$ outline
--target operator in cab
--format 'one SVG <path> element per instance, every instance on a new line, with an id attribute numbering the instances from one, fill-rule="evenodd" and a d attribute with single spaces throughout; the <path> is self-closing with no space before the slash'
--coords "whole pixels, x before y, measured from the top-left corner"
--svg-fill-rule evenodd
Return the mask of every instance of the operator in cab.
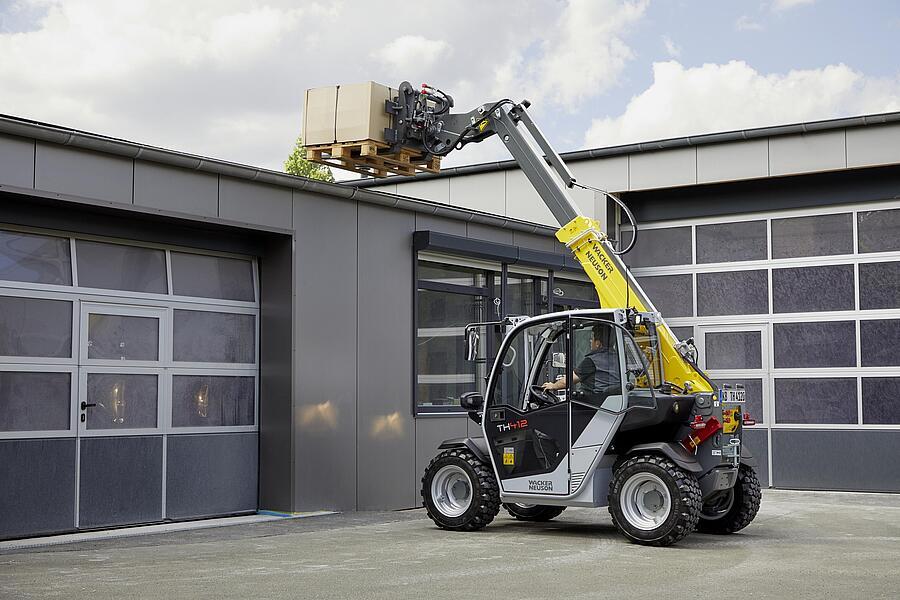
<path id="1" fill-rule="evenodd" d="M 591 348 L 584 358 L 573 371 L 572 382 L 579 385 L 579 391 L 584 394 L 585 399 L 593 403 L 601 403 L 608 396 L 613 393 L 619 393 L 621 380 L 618 353 L 615 347 L 615 335 L 610 327 L 602 324 L 597 324 L 592 327 Z M 542 385 L 543 390 L 558 390 L 565 389 L 567 385 L 567 379 L 565 374 L 554 382 L 547 382 Z"/>

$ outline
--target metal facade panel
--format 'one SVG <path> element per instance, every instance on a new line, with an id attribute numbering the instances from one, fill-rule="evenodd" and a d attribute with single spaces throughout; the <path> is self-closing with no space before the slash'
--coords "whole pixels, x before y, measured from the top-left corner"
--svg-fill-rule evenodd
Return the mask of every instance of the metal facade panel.
<path id="1" fill-rule="evenodd" d="M 844 130 L 774 137 L 769 138 L 769 173 L 773 176 L 815 171 L 842 169 L 846 167 L 846 154 L 845 135 Z"/>
<path id="2" fill-rule="evenodd" d="M 874 430 L 800 430 L 776 429 L 772 431 L 773 472 L 774 487 L 810 489 L 825 489 L 859 491 L 888 492 L 900 492 L 900 462 L 893 460 L 900 442 L 900 431 Z"/>
<path id="3" fill-rule="evenodd" d="M 697 177 L 698 183 L 704 183 L 763 177 L 768 176 L 769 163 L 768 158 L 768 141 L 763 139 L 720 144 L 699 146 L 697 150 Z"/>
<path id="4" fill-rule="evenodd" d="M 505 215 L 517 219 L 556 227 L 560 225 L 545 204 L 526 177 L 519 169 L 505 171 L 506 179 L 506 204 Z"/>
<path id="5" fill-rule="evenodd" d="M 619 192 L 628 190 L 628 156 L 619 156 L 618 157 L 602 158 L 573 162 L 570 167 L 578 182 L 612 192 Z"/>
<path id="6" fill-rule="evenodd" d="M 6 440 L 0 442 L 0 534 L 0 539 L 61 532 L 74 529 L 75 483 L 75 438 L 61 439 Z"/>
<path id="7" fill-rule="evenodd" d="M 413 479 L 413 487 L 416 501 L 415 506 L 421 506 L 422 502 L 420 493 L 421 487 L 421 479 L 427 466 L 438 452 L 438 446 L 445 440 L 468 436 L 467 422 L 468 418 L 458 415 L 452 416 L 430 417 L 418 418 L 415 422 L 416 430 L 415 439 L 415 475 Z"/>
<path id="8" fill-rule="evenodd" d="M 629 189 L 634 190 L 689 185 L 697 182 L 697 149 L 692 147 L 636 154 L 629 157 Z"/>
<path id="9" fill-rule="evenodd" d="M 450 204 L 450 178 L 438 178 L 434 179 L 424 179 L 419 181 L 399 182 L 394 185 L 396 191 L 388 190 L 384 190 L 398 195 L 405 196 L 427 200 L 444 204 Z"/>
<path id="10" fill-rule="evenodd" d="M 132 204 L 134 162 L 130 159 L 37 142 L 35 150 L 35 189 L 119 203 Z"/>
<path id="11" fill-rule="evenodd" d="M 470 222 L 466 224 L 466 235 L 468 238 L 487 241 L 495 242 L 509 245 L 513 245 L 513 231 Z"/>
<path id="12" fill-rule="evenodd" d="M 415 229 L 418 231 L 437 231 L 443 233 L 465 237 L 467 234 L 467 223 L 453 219 L 420 213 L 415 213 Z"/>
<path id="13" fill-rule="evenodd" d="M 356 442 L 357 430 L 357 354 L 362 351 L 357 342 L 357 253 L 336 249 L 335 227 L 322 224 L 340 225 L 340 235 L 352 245 L 357 240 L 357 203 L 316 195 L 297 192 L 294 196 L 295 214 L 307 216 L 297 221 L 296 230 L 294 275 L 296 288 L 294 320 L 296 354 L 294 361 L 294 448 L 293 452 L 294 510 L 323 509 L 353 510 L 357 507 L 356 486 L 357 460 Z M 381 269 L 382 265 L 370 263 L 370 268 Z"/>
<path id="14" fill-rule="evenodd" d="M 32 188 L 34 183 L 34 172 L 35 142 L 29 139 L 0 135 L 0 184 L 25 188 Z"/>
<path id="15" fill-rule="evenodd" d="M 254 433 L 225 434 L 172 435 L 167 437 L 167 467 L 166 504 L 167 518 L 176 519 L 224 515 L 257 510 L 257 491 L 258 435 Z"/>
<path id="16" fill-rule="evenodd" d="M 292 189 L 223 177 L 219 178 L 219 217 L 233 221 L 282 228 L 287 228 L 292 221 Z"/>
<path id="17" fill-rule="evenodd" d="M 894 124 L 846 129 L 847 167 L 854 167 L 869 166 L 900 163 L 900 124 Z"/>
<path id="18" fill-rule="evenodd" d="M 215 217 L 218 213 L 218 176 L 205 173 L 145 162 L 136 161 L 134 167 L 134 204 L 164 210 L 203 216 Z"/>
<path id="19" fill-rule="evenodd" d="M 451 177 L 446 179 L 449 183 L 450 193 L 449 197 L 450 205 L 471 209 L 502 216 L 506 215 L 506 178 L 504 172 L 494 172 L 460 177 Z"/>
<path id="20" fill-rule="evenodd" d="M 414 466 L 414 427 L 412 411 L 413 341 L 413 279 L 410 242 L 415 226 L 414 214 L 408 212 L 360 204 L 358 220 L 366 226 L 360 228 L 356 246 L 358 262 L 358 341 L 359 355 L 357 368 L 358 388 L 358 510 L 377 510 L 407 508 L 418 504 L 409 492 L 411 484 L 410 473 Z"/>
<path id="21" fill-rule="evenodd" d="M 260 435 L 259 458 L 259 505 L 261 509 L 285 512 L 292 511 L 293 483 L 291 450 L 293 441 L 292 374 L 294 367 L 293 337 L 294 287 L 293 264 L 293 238 L 286 236 L 279 236 L 267 244 L 259 261 L 260 295 L 259 427 Z"/>
<path id="22" fill-rule="evenodd" d="M 102 527 L 158 521 L 162 519 L 162 436 L 155 436 L 117 437 L 90 437 L 81 439 L 80 463 L 79 528 Z"/>

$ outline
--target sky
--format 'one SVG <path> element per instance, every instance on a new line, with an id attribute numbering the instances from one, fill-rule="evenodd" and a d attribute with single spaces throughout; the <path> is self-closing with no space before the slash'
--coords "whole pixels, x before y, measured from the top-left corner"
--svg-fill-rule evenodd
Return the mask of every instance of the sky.
<path id="1" fill-rule="evenodd" d="M 279 170 L 300 130 L 305 88 L 372 80 L 388 85 L 427 82 L 453 95 L 460 112 L 503 97 L 532 100 L 531 113 L 559 152 L 706 133 L 900 110 L 900 3 L 895 0 L 579 0 L 453 1 L 440 4 L 365 0 L 322 2 L 256 0 L 0 0 L 0 114 L 12 115 L 190 153 Z M 507 159 L 503 145 L 492 139 L 451 154 L 443 161 L 447 166 Z"/>

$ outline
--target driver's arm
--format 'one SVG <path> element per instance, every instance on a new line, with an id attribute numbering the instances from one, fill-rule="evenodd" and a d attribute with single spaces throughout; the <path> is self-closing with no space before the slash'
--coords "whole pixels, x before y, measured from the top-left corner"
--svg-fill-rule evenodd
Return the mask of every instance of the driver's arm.
<path id="1" fill-rule="evenodd" d="M 545 390 L 558 390 L 566 388 L 567 384 L 567 379 L 565 375 L 564 375 L 555 382 L 545 382 L 541 387 Z M 573 372 L 572 377 L 573 384 L 578 384 L 581 380 L 577 373 Z"/>

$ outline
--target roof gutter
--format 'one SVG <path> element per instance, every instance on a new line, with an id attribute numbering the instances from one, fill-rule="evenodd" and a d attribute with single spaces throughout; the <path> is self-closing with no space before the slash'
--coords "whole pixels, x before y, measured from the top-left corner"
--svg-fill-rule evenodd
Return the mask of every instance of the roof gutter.
<path id="1" fill-rule="evenodd" d="M 541 235 L 553 235 L 557 229 L 525 221 L 374 190 L 368 190 L 291 175 L 281 172 L 144 145 L 129 141 L 0 114 L 0 134 L 29 138 L 43 142 L 67 146 L 185 169 L 220 175 L 339 198 L 449 218 L 457 220 Z"/>

